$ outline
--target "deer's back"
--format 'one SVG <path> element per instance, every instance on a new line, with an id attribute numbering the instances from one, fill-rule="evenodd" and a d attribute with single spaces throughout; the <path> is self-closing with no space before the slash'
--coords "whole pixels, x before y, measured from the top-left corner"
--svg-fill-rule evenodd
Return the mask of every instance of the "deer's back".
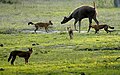
<path id="1" fill-rule="evenodd" d="M 81 18 L 87 18 L 95 15 L 96 13 L 95 8 L 88 6 L 84 6 L 80 7 L 73 11 L 72 16 L 72 17 L 76 19 Z"/>

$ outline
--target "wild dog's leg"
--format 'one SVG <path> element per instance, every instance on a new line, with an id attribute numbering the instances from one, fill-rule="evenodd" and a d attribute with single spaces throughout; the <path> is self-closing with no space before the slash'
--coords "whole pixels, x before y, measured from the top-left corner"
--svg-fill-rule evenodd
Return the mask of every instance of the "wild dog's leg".
<path id="1" fill-rule="evenodd" d="M 73 34 L 71 32 L 71 39 L 73 39 Z"/>
<path id="2" fill-rule="evenodd" d="M 89 26 L 88 33 L 90 31 L 92 22 L 92 18 L 89 18 Z"/>
<path id="3" fill-rule="evenodd" d="M 76 28 L 77 19 L 76 21 L 75 19 L 74 26 L 75 30 L 78 31 Z"/>
<path id="4" fill-rule="evenodd" d="M 97 32 L 97 30 L 95 30 L 95 35 Z"/>
<path id="5" fill-rule="evenodd" d="M 108 33 L 109 32 L 108 27 L 107 25 L 105 28 L 104 26 L 104 30 Z"/>
<path id="6" fill-rule="evenodd" d="M 8 63 L 10 61 L 12 57 L 12 53 L 11 52 L 8 59 Z"/>
<path id="7" fill-rule="evenodd" d="M 16 58 L 16 56 L 13 56 L 12 60 L 11 61 L 11 65 L 14 65 L 14 62 Z"/>
<path id="8" fill-rule="evenodd" d="M 71 33 L 70 35 L 69 33 L 70 39 L 72 39 Z"/>
<path id="9" fill-rule="evenodd" d="M 69 32 L 70 39 L 73 39 L 73 33 L 71 32 Z"/>
<path id="10" fill-rule="evenodd" d="M 30 58 L 25 58 L 25 64 L 29 63 L 28 62 L 28 59 Z"/>
<path id="11" fill-rule="evenodd" d="M 71 34 L 72 40 L 73 38 L 73 30 Z"/>
<path id="12" fill-rule="evenodd" d="M 35 34 L 38 29 L 38 26 L 35 26 L 36 29 L 34 30 Z"/>
<path id="13" fill-rule="evenodd" d="M 99 30 L 95 30 L 95 34 L 98 33 Z"/>
<path id="14" fill-rule="evenodd" d="M 48 34 L 48 27 L 45 27 L 45 30 Z"/>

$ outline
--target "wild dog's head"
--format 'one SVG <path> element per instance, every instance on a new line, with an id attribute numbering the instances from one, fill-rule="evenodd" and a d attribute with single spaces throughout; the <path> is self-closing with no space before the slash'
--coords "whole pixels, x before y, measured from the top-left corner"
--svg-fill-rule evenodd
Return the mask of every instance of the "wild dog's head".
<path id="1" fill-rule="evenodd" d="M 68 32 L 71 28 L 72 27 L 67 27 Z"/>
<path id="2" fill-rule="evenodd" d="M 49 24 L 52 25 L 53 25 L 52 21 L 49 21 Z"/>
<path id="3" fill-rule="evenodd" d="M 33 51 L 32 48 L 28 48 L 29 50 L 30 55 Z"/>

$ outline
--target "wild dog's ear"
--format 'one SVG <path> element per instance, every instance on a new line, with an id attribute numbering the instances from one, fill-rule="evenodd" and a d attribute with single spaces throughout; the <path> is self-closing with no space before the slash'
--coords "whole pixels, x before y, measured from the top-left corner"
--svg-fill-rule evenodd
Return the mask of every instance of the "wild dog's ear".
<path id="1" fill-rule="evenodd" d="M 32 48 L 27 48 L 30 50 L 32 50 Z"/>
<path id="2" fill-rule="evenodd" d="M 67 30 L 68 30 L 72 27 L 70 27 L 68 25 Z"/>
<path id="3" fill-rule="evenodd" d="M 50 23 L 52 23 L 50 19 L 49 22 Z"/>

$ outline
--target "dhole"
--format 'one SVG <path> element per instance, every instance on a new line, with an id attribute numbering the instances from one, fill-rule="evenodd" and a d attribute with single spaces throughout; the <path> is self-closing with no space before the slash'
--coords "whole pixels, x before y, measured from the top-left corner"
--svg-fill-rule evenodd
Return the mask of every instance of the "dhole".
<path id="1" fill-rule="evenodd" d="M 29 22 L 28 25 L 32 24 L 30 25 L 35 25 L 36 30 L 35 28 L 34 32 L 35 30 L 35 34 L 38 29 L 39 28 L 44 27 L 47 33 L 48 33 L 48 27 L 49 25 L 53 25 L 53 24 L 50 20 L 49 23 L 45 23 L 41 22 L 37 23 L 33 24 L 35 23 Z"/>
<path id="2" fill-rule="evenodd" d="M 104 28 L 104 30 L 108 33 L 109 32 L 113 32 L 107 29 L 109 28 L 112 29 L 114 29 L 114 27 L 112 27 L 106 24 L 102 24 L 104 25 L 91 25 L 90 27 L 94 28 L 95 30 L 95 35 L 99 30 Z"/>
<path id="3" fill-rule="evenodd" d="M 28 48 L 30 50 L 25 52 L 24 51 L 17 51 L 17 50 L 15 50 L 11 52 L 8 59 L 8 63 L 11 60 L 11 65 L 14 65 L 14 62 L 16 58 L 16 56 L 18 56 L 21 57 L 25 59 L 25 64 L 28 63 L 28 60 L 30 56 L 32 53 L 33 52 L 32 48 Z M 11 59 L 12 59 L 12 60 Z"/>
<path id="4" fill-rule="evenodd" d="M 67 27 L 67 30 L 71 40 L 72 38 L 73 40 L 73 29 L 72 31 L 71 27 Z"/>

